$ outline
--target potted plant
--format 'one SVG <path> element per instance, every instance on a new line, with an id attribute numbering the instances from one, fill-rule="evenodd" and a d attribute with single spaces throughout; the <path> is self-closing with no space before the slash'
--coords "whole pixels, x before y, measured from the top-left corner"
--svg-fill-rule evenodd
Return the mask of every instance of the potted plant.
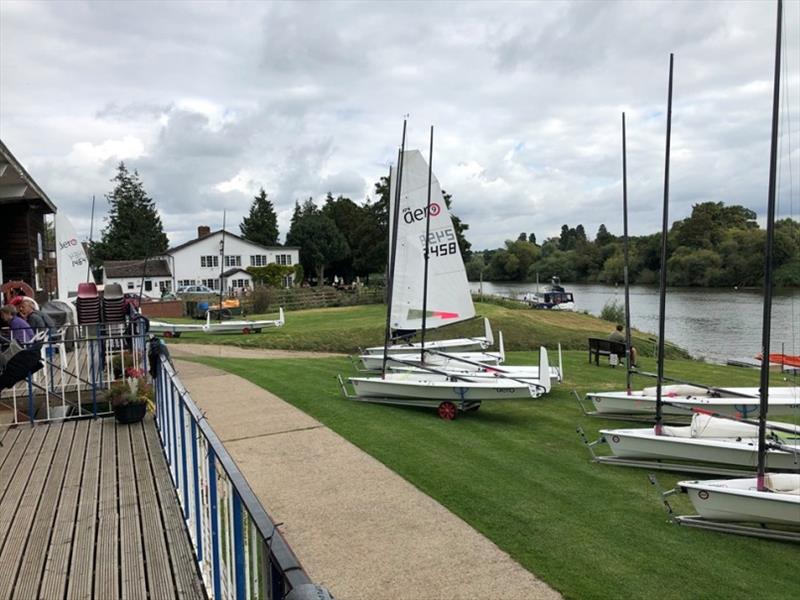
<path id="1" fill-rule="evenodd" d="M 137 423 L 142 420 L 146 413 L 148 404 L 153 398 L 153 386 L 146 380 L 144 371 L 130 368 L 126 370 L 127 380 L 114 382 L 105 392 L 104 397 L 113 409 L 117 422 L 125 424 Z"/>
<path id="2" fill-rule="evenodd" d="M 112 371 L 115 379 L 121 378 L 124 370 L 129 370 L 129 368 L 133 363 L 133 354 L 129 351 L 124 351 L 119 354 L 114 355 L 112 359 Z"/>

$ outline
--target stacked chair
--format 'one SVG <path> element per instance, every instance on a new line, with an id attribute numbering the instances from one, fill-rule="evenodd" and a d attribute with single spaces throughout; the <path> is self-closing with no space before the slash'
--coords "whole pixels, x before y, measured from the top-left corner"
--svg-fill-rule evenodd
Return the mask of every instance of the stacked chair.
<path id="1" fill-rule="evenodd" d="M 80 283 L 78 286 L 78 292 L 76 302 L 78 317 L 78 324 L 85 325 L 99 323 L 101 320 L 101 301 L 98 293 L 97 286 L 93 283 Z"/>
<path id="2" fill-rule="evenodd" d="M 119 323 L 124 322 L 126 313 L 126 305 L 122 288 L 120 284 L 113 283 L 105 286 L 102 302 L 102 309 L 103 321 L 107 323 Z"/>

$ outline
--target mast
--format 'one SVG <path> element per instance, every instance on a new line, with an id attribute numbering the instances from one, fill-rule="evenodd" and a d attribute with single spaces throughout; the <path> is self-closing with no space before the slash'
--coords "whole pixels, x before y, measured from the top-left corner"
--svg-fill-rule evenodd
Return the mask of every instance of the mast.
<path id="1" fill-rule="evenodd" d="M 432 164 L 433 136 L 434 129 L 431 125 L 430 134 L 429 159 L 429 164 L 427 188 L 426 221 L 424 248 L 423 252 L 424 256 L 423 296 L 422 311 L 422 325 L 421 338 L 420 361 L 424 362 L 425 347 L 424 349 L 426 328 L 427 302 L 428 273 L 429 259 L 430 214 L 431 200 Z"/>
<path id="2" fill-rule="evenodd" d="M 395 191 L 394 206 L 391 205 L 391 192 L 389 209 L 392 214 L 392 219 L 390 223 L 390 253 L 387 294 L 387 314 L 385 331 L 384 350 L 382 364 L 382 377 L 385 378 L 388 355 L 388 349 L 391 331 L 391 318 L 392 302 L 394 282 L 394 272 L 396 256 L 398 222 L 399 220 L 399 207 L 401 191 L 402 176 L 407 120 L 404 118 L 401 145 L 398 156 L 398 160 L 396 172 L 397 180 Z"/>
<path id="3" fill-rule="evenodd" d="M 92 204 L 90 225 L 89 246 L 91 252 L 91 246 L 93 235 L 93 226 L 95 207 L 95 196 L 93 193 L 92 200 Z M 87 260 L 87 275 L 86 280 L 87 284 L 90 280 L 91 270 L 91 261 Z M 66 298 L 68 291 L 64 291 L 64 298 Z"/>
<path id="4" fill-rule="evenodd" d="M 221 322 L 222 318 L 223 297 L 224 291 L 223 277 L 224 273 L 225 243 L 226 212 L 226 211 L 223 211 L 223 221 L 222 236 L 220 244 L 220 269 L 219 284 L 220 288 L 219 299 L 218 322 Z"/>
<path id="5" fill-rule="evenodd" d="M 669 176 L 671 129 L 674 54 L 670 53 L 668 96 L 665 165 L 663 211 L 661 245 L 660 283 L 659 300 L 659 323 L 657 381 L 655 428 L 656 435 L 662 435 L 662 382 L 664 374 L 665 324 L 665 314 L 667 275 L 666 271 L 667 265 L 668 210 L 669 190 Z"/>
<path id="6" fill-rule="evenodd" d="M 623 224 L 624 280 L 625 321 L 626 335 L 627 368 L 626 375 L 626 389 L 629 395 L 631 392 L 631 353 L 630 306 L 629 283 L 629 250 L 628 227 L 627 196 L 627 174 L 626 151 L 626 125 L 625 114 L 623 111 L 622 116 L 622 155 L 623 177 Z"/>
<path id="7" fill-rule="evenodd" d="M 765 492 L 766 452 L 766 421 L 768 409 L 769 387 L 769 357 L 771 330 L 772 293 L 773 281 L 772 272 L 774 237 L 777 155 L 780 86 L 782 14 L 782 0 L 778 0 L 777 8 L 776 40 L 773 94 L 771 142 L 770 153 L 767 220 L 767 234 L 764 265 L 764 299 L 762 329 L 762 359 L 760 375 L 760 400 L 758 444 L 757 489 Z"/>

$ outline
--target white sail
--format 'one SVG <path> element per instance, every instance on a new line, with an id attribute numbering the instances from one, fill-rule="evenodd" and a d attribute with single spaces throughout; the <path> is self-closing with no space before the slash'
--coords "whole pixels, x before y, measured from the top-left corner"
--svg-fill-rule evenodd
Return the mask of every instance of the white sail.
<path id="1" fill-rule="evenodd" d="M 424 284 L 424 256 L 428 179 L 428 165 L 418 149 L 404 152 L 397 244 L 391 307 L 391 327 L 395 330 L 418 330 L 422 328 L 423 288 Z M 426 328 L 430 329 L 470 319 L 475 315 L 467 278 L 451 217 L 447 210 L 438 180 L 432 175 L 431 192 Z M 392 177 L 390 188 L 390 233 L 392 226 L 396 177 Z"/>
<path id="2" fill-rule="evenodd" d="M 79 283 L 87 282 L 88 272 L 88 258 L 71 222 L 66 215 L 61 212 L 56 212 L 55 219 L 56 253 L 58 284 L 58 299 L 63 300 L 76 296 Z"/>

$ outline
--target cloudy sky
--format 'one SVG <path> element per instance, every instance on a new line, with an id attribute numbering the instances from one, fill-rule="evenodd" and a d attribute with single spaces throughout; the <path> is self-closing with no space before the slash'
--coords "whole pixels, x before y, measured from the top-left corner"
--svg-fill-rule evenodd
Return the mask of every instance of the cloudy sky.
<path id="1" fill-rule="evenodd" d="M 665 117 L 669 52 L 675 52 L 675 70 L 670 213 L 673 220 L 688 216 L 694 203 L 711 200 L 743 204 L 763 214 L 766 204 L 775 17 L 773 2 L 374 2 L 0 2 L 0 136 L 82 235 L 88 235 L 92 194 L 102 215 L 118 161 L 138 170 L 150 195 L 155 199 L 172 243 L 186 241 L 201 223 L 220 228 L 224 209 L 234 232 L 261 185 L 276 205 L 283 237 L 296 199 L 342 194 L 362 202 L 396 157 L 404 115 L 409 114 L 409 146 L 427 150 L 429 126 L 436 126 L 434 168 L 444 188 L 453 194 L 455 212 L 471 226 L 468 237 L 476 248 L 495 248 L 522 232 L 534 232 L 539 240 L 559 232 L 561 225 L 582 223 L 592 238 L 602 222 L 614 233 L 622 233 L 620 112 L 627 112 L 630 222 L 632 234 L 654 233 L 660 226 L 663 185 Z M 783 146 L 781 214 L 797 216 L 800 209 L 800 2 L 785 4 L 786 86 Z"/>

